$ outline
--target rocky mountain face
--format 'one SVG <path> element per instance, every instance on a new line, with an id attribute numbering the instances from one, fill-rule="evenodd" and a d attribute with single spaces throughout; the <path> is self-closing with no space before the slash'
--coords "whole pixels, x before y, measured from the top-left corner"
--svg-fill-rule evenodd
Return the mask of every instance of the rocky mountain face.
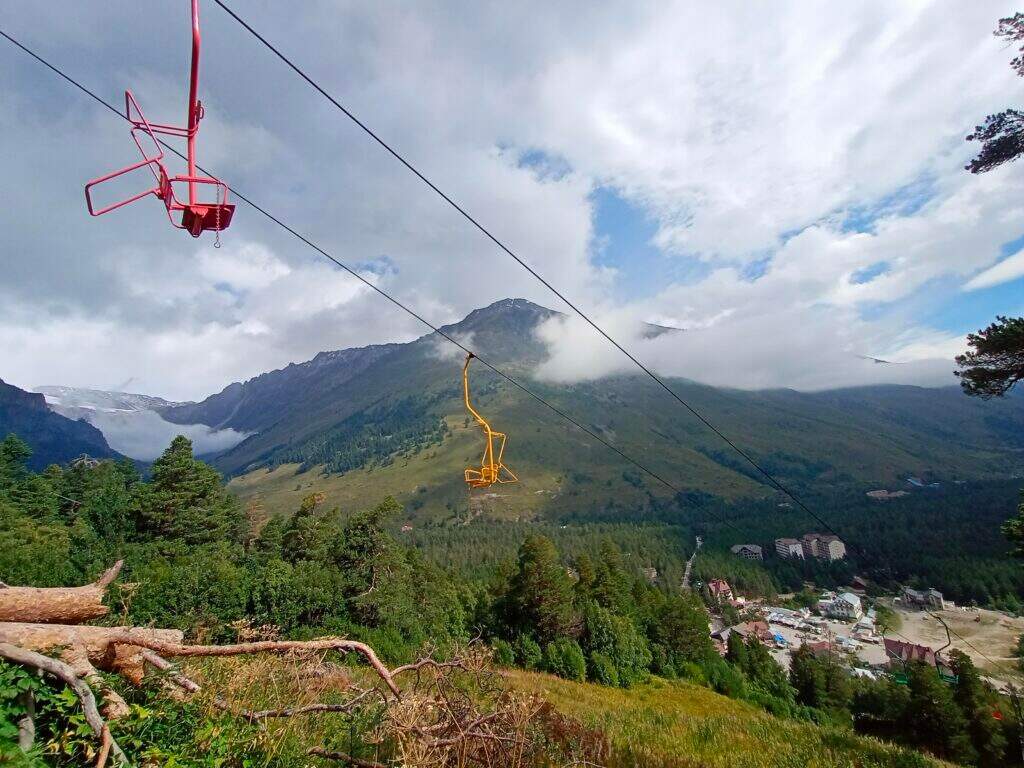
<path id="1" fill-rule="evenodd" d="M 119 454 L 111 448 L 101 431 L 87 422 L 71 419 L 50 409 L 43 394 L 24 391 L 0 380 L 0 437 L 13 433 L 29 444 L 33 451 L 29 464 L 32 469 L 40 470 L 53 463 L 62 464 L 84 455 L 96 458 L 122 458 Z"/>
<path id="2" fill-rule="evenodd" d="M 251 433 L 246 439 L 215 457 L 215 464 L 248 491 L 274 483 L 277 491 L 294 495 L 316 485 L 372 497 L 390 493 L 421 506 L 466 505 L 461 469 L 477 460 L 482 443 L 477 428 L 467 420 L 461 398 L 462 353 L 434 333 L 411 342 L 321 353 L 316 358 L 233 385 L 200 403 L 160 407 L 165 419 Z M 854 485 L 885 487 L 915 476 L 951 482 L 963 478 L 1005 477 L 1024 470 L 1024 397 L 986 403 L 963 396 L 955 387 L 932 389 L 909 386 L 864 387 L 817 393 L 721 390 L 677 378 L 672 385 L 684 397 L 786 483 L 823 488 Z M 476 311 L 444 329 L 527 383 L 547 399 L 682 488 L 725 496 L 764 494 L 768 490 L 750 467 L 642 376 L 626 375 L 568 386 L 549 385 L 529 378 L 547 351 L 534 332 L 537 323 L 557 313 L 521 299 L 507 299 Z M 514 493 L 527 514 L 552 506 L 592 510 L 604 504 L 632 504 L 666 490 L 481 366 L 472 369 L 474 399 L 496 428 L 509 433 L 508 460 L 523 480 Z"/>

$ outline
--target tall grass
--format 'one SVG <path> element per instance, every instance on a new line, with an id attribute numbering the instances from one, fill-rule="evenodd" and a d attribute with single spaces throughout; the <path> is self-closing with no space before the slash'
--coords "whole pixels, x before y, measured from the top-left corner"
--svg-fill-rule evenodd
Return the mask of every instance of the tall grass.
<path id="1" fill-rule="evenodd" d="M 508 673 L 515 686 L 544 694 L 561 712 L 580 721 L 585 726 L 602 730 L 612 739 L 613 759 L 608 768 L 803 768 L 935 768 L 943 764 L 922 754 L 838 729 L 779 719 L 753 707 L 688 683 L 656 679 L 628 690 L 573 683 L 542 674 L 514 671 Z"/>

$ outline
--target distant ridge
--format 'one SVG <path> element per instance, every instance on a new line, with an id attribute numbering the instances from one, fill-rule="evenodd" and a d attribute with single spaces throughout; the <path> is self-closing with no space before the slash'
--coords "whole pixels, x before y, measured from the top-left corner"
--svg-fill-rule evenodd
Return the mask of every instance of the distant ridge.
<path id="1" fill-rule="evenodd" d="M 95 458 L 124 458 L 110 447 L 101 431 L 86 422 L 69 419 L 51 410 L 47 405 L 43 394 L 28 392 L 0 380 L 0 439 L 13 432 L 30 446 L 33 452 L 29 462 L 30 468 L 38 471 L 51 464 L 65 464 L 83 455 Z"/>
<path id="2" fill-rule="evenodd" d="M 309 488 L 335 489 L 339 502 L 364 503 L 389 492 L 427 512 L 466 506 L 462 469 L 478 458 L 479 436 L 466 418 L 460 394 L 462 353 L 433 332 L 410 342 L 332 351 L 232 385 L 201 402 L 161 408 L 164 419 L 250 433 L 246 439 L 213 459 L 248 494 L 273 486 L 275 498 L 292 507 Z M 676 378 L 672 386 L 783 481 L 801 487 L 834 488 L 848 485 L 877 487 L 912 475 L 934 480 L 999 478 L 1018 470 L 1024 443 L 1024 397 L 986 404 L 964 397 L 956 387 L 866 386 L 820 392 L 723 390 Z M 675 407 L 640 376 L 625 374 L 564 386 L 531 379 L 549 351 L 535 333 L 538 324 L 561 314 L 526 300 L 509 298 L 476 310 L 442 329 L 541 392 L 549 400 L 681 487 L 724 497 L 763 495 L 771 492 L 728 447 Z M 496 428 L 509 431 L 507 461 L 524 482 L 499 490 L 508 515 L 589 513 L 604 504 L 642 505 L 665 491 L 636 476 L 615 456 L 480 367 L 473 374 L 474 396 Z M 652 335 L 688 331 L 650 325 Z"/>

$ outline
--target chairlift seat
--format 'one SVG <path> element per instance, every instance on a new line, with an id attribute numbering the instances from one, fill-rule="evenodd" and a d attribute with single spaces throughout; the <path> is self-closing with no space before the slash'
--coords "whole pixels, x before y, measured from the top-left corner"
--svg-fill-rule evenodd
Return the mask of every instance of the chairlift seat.
<path id="1" fill-rule="evenodd" d="M 235 204 L 197 204 L 195 205 L 185 205 L 182 215 L 181 226 L 196 238 L 204 231 L 222 231 L 229 226 L 235 208 Z"/>

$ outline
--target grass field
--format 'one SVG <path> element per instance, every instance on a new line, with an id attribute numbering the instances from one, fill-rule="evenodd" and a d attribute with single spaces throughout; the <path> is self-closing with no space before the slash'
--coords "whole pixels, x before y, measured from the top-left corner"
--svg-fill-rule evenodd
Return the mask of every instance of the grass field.
<path id="1" fill-rule="evenodd" d="M 717 694 L 698 685 L 656 678 L 628 690 L 585 683 L 574 683 L 550 675 L 519 670 L 503 670 L 508 687 L 542 696 L 558 711 L 585 726 L 605 733 L 613 749 L 603 768 L 941 768 L 950 764 L 844 730 L 776 718 L 753 706 Z M 204 701 L 214 692 L 233 707 L 258 709 L 345 700 L 350 683 L 369 684 L 374 680 L 363 667 L 342 667 L 328 677 L 303 675 L 295 659 L 274 657 L 203 660 L 186 664 L 186 670 L 205 687 Z M 288 764 L 316 766 L 332 764 L 304 756 L 307 749 L 317 745 L 351 751 L 346 720 L 338 714 L 322 713 L 270 721 L 252 734 L 253 742 Z M 211 702 L 208 714 L 217 716 Z"/>
<path id="2" fill-rule="evenodd" d="M 627 690 L 569 682 L 549 675 L 510 670 L 507 677 L 515 687 L 544 695 L 559 711 L 611 736 L 614 752 L 613 766 L 644 768 L 851 768 L 920 768 L 948 765 L 917 753 L 840 730 L 775 718 L 747 704 L 729 699 L 694 684 L 656 680 Z"/>

